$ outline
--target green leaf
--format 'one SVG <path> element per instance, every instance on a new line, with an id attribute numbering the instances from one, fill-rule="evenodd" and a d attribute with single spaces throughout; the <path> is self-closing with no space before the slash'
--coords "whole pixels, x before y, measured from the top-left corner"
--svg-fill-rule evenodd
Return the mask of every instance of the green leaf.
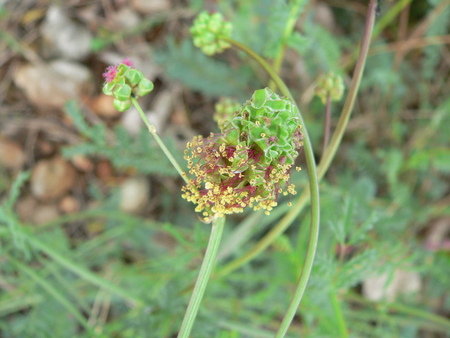
<path id="1" fill-rule="evenodd" d="M 286 44 L 290 47 L 294 49 L 301 55 L 305 53 L 311 46 L 311 40 L 306 37 L 298 32 L 294 32 L 286 39 Z"/>
<path id="2" fill-rule="evenodd" d="M 181 82 L 192 89 L 200 91 L 213 97 L 228 96 L 235 97 L 242 101 L 249 96 L 250 88 L 256 88 L 259 82 L 254 78 L 253 73 L 249 67 L 245 66 L 233 69 L 229 67 L 227 63 L 219 61 L 211 57 L 205 55 L 188 40 L 184 40 L 177 44 L 173 38 L 169 37 L 167 41 L 167 50 L 157 50 L 155 54 L 157 62 L 161 64 L 165 69 L 168 76 Z"/>

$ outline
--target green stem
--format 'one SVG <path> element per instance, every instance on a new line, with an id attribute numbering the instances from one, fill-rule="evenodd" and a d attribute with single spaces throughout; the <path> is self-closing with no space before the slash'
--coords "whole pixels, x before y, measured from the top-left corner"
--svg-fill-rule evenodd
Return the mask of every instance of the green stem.
<path id="1" fill-rule="evenodd" d="M 133 104 L 139 113 L 141 118 L 152 135 L 157 143 L 160 147 L 166 156 L 177 171 L 186 183 L 188 183 L 188 179 L 186 174 L 181 167 L 167 147 L 165 145 L 160 137 L 157 132 L 155 128 L 148 120 L 138 102 L 133 96 L 131 99 Z"/>
<path id="2" fill-rule="evenodd" d="M 368 16 L 357 63 L 347 97 L 335 131 L 327 148 L 323 155 L 318 167 L 318 179 L 321 180 L 327 171 L 337 151 L 348 123 L 356 97 L 363 71 L 372 33 L 373 26 L 375 19 L 375 13 L 372 5 Z M 291 210 L 278 222 L 276 226 L 251 249 L 246 253 L 240 257 L 224 266 L 218 271 L 217 276 L 223 276 L 233 271 L 251 260 L 273 243 L 276 238 L 287 229 L 303 209 L 309 200 L 310 196 L 309 189 L 304 189 L 303 193 L 294 204 Z"/>
<path id="3" fill-rule="evenodd" d="M 199 274 L 184 317 L 178 336 L 178 338 L 188 338 L 194 323 L 196 317 L 212 270 L 216 259 L 225 223 L 225 217 L 219 217 L 213 221 L 211 232 L 208 244 Z"/>
<path id="4" fill-rule="evenodd" d="M 331 98 L 329 93 L 327 96 L 325 114 L 324 129 L 323 148 L 322 154 L 324 153 L 328 144 L 331 126 Z"/>
<path id="5" fill-rule="evenodd" d="M 343 315 L 341 307 L 337 298 L 336 292 L 332 291 L 330 295 L 330 302 L 332 306 L 336 316 L 338 330 L 341 338 L 348 338 L 348 332 L 344 316 Z"/>
<path id="6" fill-rule="evenodd" d="M 292 6 L 285 28 L 283 32 L 282 40 L 280 50 L 276 58 L 273 63 L 273 68 L 276 73 L 279 73 L 282 63 L 286 49 L 286 41 L 291 34 L 294 28 L 295 24 L 297 20 L 297 15 L 299 11 L 302 0 L 297 0 Z M 273 89 L 272 81 L 269 85 L 270 88 Z"/>
<path id="7" fill-rule="evenodd" d="M 303 296 L 312 268 L 317 247 L 320 221 L 320 211 L 319 188 L 315 161 L 312 146 L 306 126 L 299 109 L 299 118 L 302 125 L 302 131 L 304 136 L 303 145 L 307 165 L 311 198 L 311 214 L 310 233 L 307 251 L 305 261 L 296 290 L 283 320 L 280 326 L 277 336 L 280 337 L 284 336 L 287 331 Z M 229 43 L 245 52 L 260 64 L 267 72 L 283 94 L 291 99 L 295 105 L 295 100 L 284 82 L 265 60 L 246 46 L 231 39 L 226 39 Z"/>

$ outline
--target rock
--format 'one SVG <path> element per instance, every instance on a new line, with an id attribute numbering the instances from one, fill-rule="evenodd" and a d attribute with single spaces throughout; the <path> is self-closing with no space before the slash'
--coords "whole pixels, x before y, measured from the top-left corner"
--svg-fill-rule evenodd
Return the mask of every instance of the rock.
<path id="1" fill-rule="evenodd" d="M 56 60 L 48 64 L 24 64 L 18 67 L 13 75 L 14 82 L 18 87 L 24 91 L 28 99 L 34 104 L 43 108 L 52 108 L 61 109 L 68 100 L 88 94 L 92 88 L 91 74 L 88 68 L 80 64 L 63 60 Z"/>
<path id="2" fill-rule="evenodd" d="M 169 10 L 171 6 L 171 4 L 169 0 L 154 0 L 150 1 L 146 0 L 132 0 L 132 6 L 139 12 L 145 14 L 149 14 L 156 13 Z"/>
<path id="3" fill-rule="evenodd" d="M 114 107 L 113 103 L 114 97 L 103 94 L 101 94 L 89 100 L 89 106 L 92 110 L 94 112 L 101 117 L 106 118 L 114 118 L 119 116 L 123 113 L 119 111 Z"/>
<path id="4" fill-rule="evenodd" d="M 59 209 L 64 213 L 68 214 L 76 212 L 80 210 L 80 204 L 77 199 L 76 200 L 73 196 L 67 195 L 69 196 L 65 196 L 60 202 L 59 205 Z"/>
<path id="5" fill-rule="evenodd" d="M 41 224 L 49 222 L 54 220 L 60 216 L 60 212 L 55 204 L 45 204 L 38 202 L 33 196 L 29 195 L 22 198 L 20 198 L 16 204 L 16 211 L 22 221 L 26 223 L 35 224 Z"/>
<path id="6" fill-rule="evenodd" d="M 20 219 L 24 222 L 29 223 L 32 221 L 35 210 L 37 205 L 38 205 L 38 201 L 32 196 L 30 195 L 26 195 L 28 196 L 21 197 L 17 202 L 15 206 L 16 211 Z"/>
<path id="7" fill-rule="evenodd" d="M 131 107 L 130 109 L 124 112 L 121 118 L 121 122 L 123 126 L 128 133 L 132 135 L 138 135 L 140 130 L 144 124 L 139 114 L 139 113 L 135 107 Z"/>
<path id="8" fill-rule="evenodd" d="M 108 160 L 100 160 L 97 164 L 95 170 L 96 168 L 95 172 L 97 176 L 102 182 L 106 183 L 110 183 L 115 180 L 114 175 L 114 170 L 111 164 Z"/>
<path id="9" fill-rule="evenodd" d="M 17 170 L 22 168 L 25 162 L 25 156 L 24 152 L 19 144 L 12 140 L 6 138 L 0 137 L 0 166 L 3 166 L 7 169 Z"/>
<path id="10" fill-rule="evenodd" d="M 50 222 L 60 217 L 60 213 L 58 209 L 57 205 L 51 204 L 39 204 L 35 209 L 35 211 L 32 217 L 31 223 L 36 224 L 42 224 Z"/>
<path id="11" fill-rule="evenodd" d="M 178 92 L 173 92 L 169 90 L 165 90 L 158 94 L 153 101 L 150 111 L 146 113 L 146 115 L 151 124 L 155 127 L 158 132 L 162 133 L 164 129 L 168 119 L 173 110 L 174 103 L 179 97 Z"/>
<path id="12" fill-rule="evenodd" d="M 394 275 L 389 285 L 386 285 L 389 279 L 389 275 L 385 274 L 368 278 L 363 283 L 363 295 L 368 299 L 374 301 L 386 300 L 391 302 L 395 300 L 398 295 L 418 292 L 420 289 L 422 284 L 420 276 L 417 272 L 396 269 Z"/>
<path id="13" fill-rule="evenodd" d="M 131 213 L 139 213 L 143 211 L 148 204 L 149 200 L 149 195 L 150 189 L 148 180 L 144 177 L 132 177 L 124 181 L 121 189 L 121 193 L 120 210 Z"/>
<path id="14" fill-rule="evenodd" d="M 61 197 L 71 189 L 74 183 L 75 177 L 75 169 L 61 157 L 57 157 L 52 159 L 39 161 L 33 169 L 30 182 L 30 186 L 32 194 L 41 201 L 50 201 Z"/>
<path id="15" fill-rule="evenodd" d="M 138 26 L 141 20 L 139 16 L 134 10 L 129 7 L 123 7 L 123 8 L 113 14 L 110 19 L 114 24 L 117 28 L 124 29 L 130 29 L 134 28 Z"/>
<path id="16" fill-rule="evenodd" d="M 57 150 L 55 144 L 46 140 L 38 140 L 36 144 L 37 151 L 40 156 L 48 157 L 54 154 L 56 151 Z"/>
<path id="17" fill-rule="evenodd" d="M 92 172 L 94 166 L 91 160 L 85 156 L 83 155 L 76 155 L 71 158 L 71 160 L 72 164 L 79 170 L 85 172 Z"/>
<path id="18" fill-rule="evenodd" d="M 55 57 L 73 60 L 83 60 L 89 55 L 91 48 L 92 35 L 86 27 L 72 20 L 60 6 L 51 6 L 48 10 L 44 21 L 41 26 L 41 34 L 43 39 L 42 54 L 47 57 Z"/>

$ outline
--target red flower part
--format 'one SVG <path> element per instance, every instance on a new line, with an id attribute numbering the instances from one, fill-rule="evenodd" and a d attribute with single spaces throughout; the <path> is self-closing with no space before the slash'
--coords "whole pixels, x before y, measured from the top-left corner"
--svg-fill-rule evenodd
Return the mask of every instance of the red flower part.
<path id="1" fill-rule="evenodd" d="M 127 57 L 120 62 L 114 65 L 109 66 L 107 67 L 105 72 L 101 75 L 106 79 L 104 80 L 108 83 L 112 82 L 115 78 L 117 74 L 117 69 L 120 64 L 123 64 L 132 68 L 134 67 L 134 63 L 131 61 L 129 57 Z"/>
<path id="2" fill-rule="evenodd" d="M 108 83 L 112 82 L 115 78 L 117 73 L 117 65 L 112 65 L 108 67 L 107 67 L 105 72 L 102 75 L 107 83 Z"/>
<path id="3" fill-rule="evenodd" d="M 126 58 L 122 60 L 119 64 L 123 64 L 132 68 L 134 67 L 134 63 L 131 61 L 129 57 L 126 57 Z"/>

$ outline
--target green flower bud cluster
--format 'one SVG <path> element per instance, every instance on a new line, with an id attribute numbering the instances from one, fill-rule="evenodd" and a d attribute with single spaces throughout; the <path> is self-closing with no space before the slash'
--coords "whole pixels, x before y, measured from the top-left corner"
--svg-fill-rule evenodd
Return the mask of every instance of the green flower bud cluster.
<path id="1" fill-rule="evenodd" d="M 316 86 L 315 93 L 321 100 L 323 104 L 326 104 L 327 99 L 329 94 L 331 101 L 340 101 L 343 95 L 344 89 L 344 85 L 342 77 L 331 72 L 320 77 L 317 81 Z"/>
<path id="2" fill-rule="evenodd" d="M 223 39 L 224 37 L 231 38 L 232 26 L 230 22 L 226 22 L 221 13 L 215 13 L 211 14 L 207 12 L 201 12 L 194 21 L 190 31 L 193 36 L 193 42 L 195 46 L 201 48 L 206 55 L 212 55 L 216 53 L 219 53 L 230 47 L 230 44 Z"/>
<path id="3" fill-rule="evenodd" d="M 247 101 L 228 123 L 224 125 L 222 132 L 229 143 L 242 142 L 238 135 L 245 135 L 245 141 L 246 145 L 256 144 L 264 154 L 264 162 L 268 165 L 283 158 L 284 163 L 289 164 L 293 164 L 295 159 L 298 155 L 297 149 L 301 147 L 301 136 L 298 111 L 296 107 L 289 99 L 280 97 L 268 88 L 256 90 L 251 99 Z"/>
<path id="4" fill-rule="evenodd" d="M 296 194 L 293 184 L 289 184 L 290 172 L 302 143 L 302 137 L 297 108 L 289 99 L 281 97 L 266 88 L 255 92 L 252 98 L 242 105 L 221 127 L 222 134 L 211 134 L 208 138 L 196 137 L 188 143 L 185 155 L 191 174 L 195 176 L 183 189 L 183 198 L 197 205 L 195 210 L 202 213 L 204 220 L 208 222 L 215 216 L 241 212 L 248 206 L 255 210 L 264 209 L 267 215 L 277 203 L 278 195 Z"/>
<path id="5" fill-rule="evenodd" d="M 118 111 L 122 112 L 130 108 L 132 104 L 131 97 L 137 98 L 146 95 L 152 91 L 154 87 L 153 83 L 149 80 L 145 78 L 143 73 L 136 69 L 132 68 L 131 63 L 126 59 L 124 63 L 108 67 L 107 71 L 102 75 L 105 77 L 106 81 L 103 87 L 103 93 L 114 97 L 113 104 Z"/>
<path id="6" fill-rule="evenodd" d="M 214 121 L 216 121 L 220 129 L 222 129 L 223 125 L 228 121 L 235 112 L 239 110 L 240 106 L 240 104 L 232 99 L 230 98 L 221 98 L 215 105 L 215 112 L 213 117 Z"/>

